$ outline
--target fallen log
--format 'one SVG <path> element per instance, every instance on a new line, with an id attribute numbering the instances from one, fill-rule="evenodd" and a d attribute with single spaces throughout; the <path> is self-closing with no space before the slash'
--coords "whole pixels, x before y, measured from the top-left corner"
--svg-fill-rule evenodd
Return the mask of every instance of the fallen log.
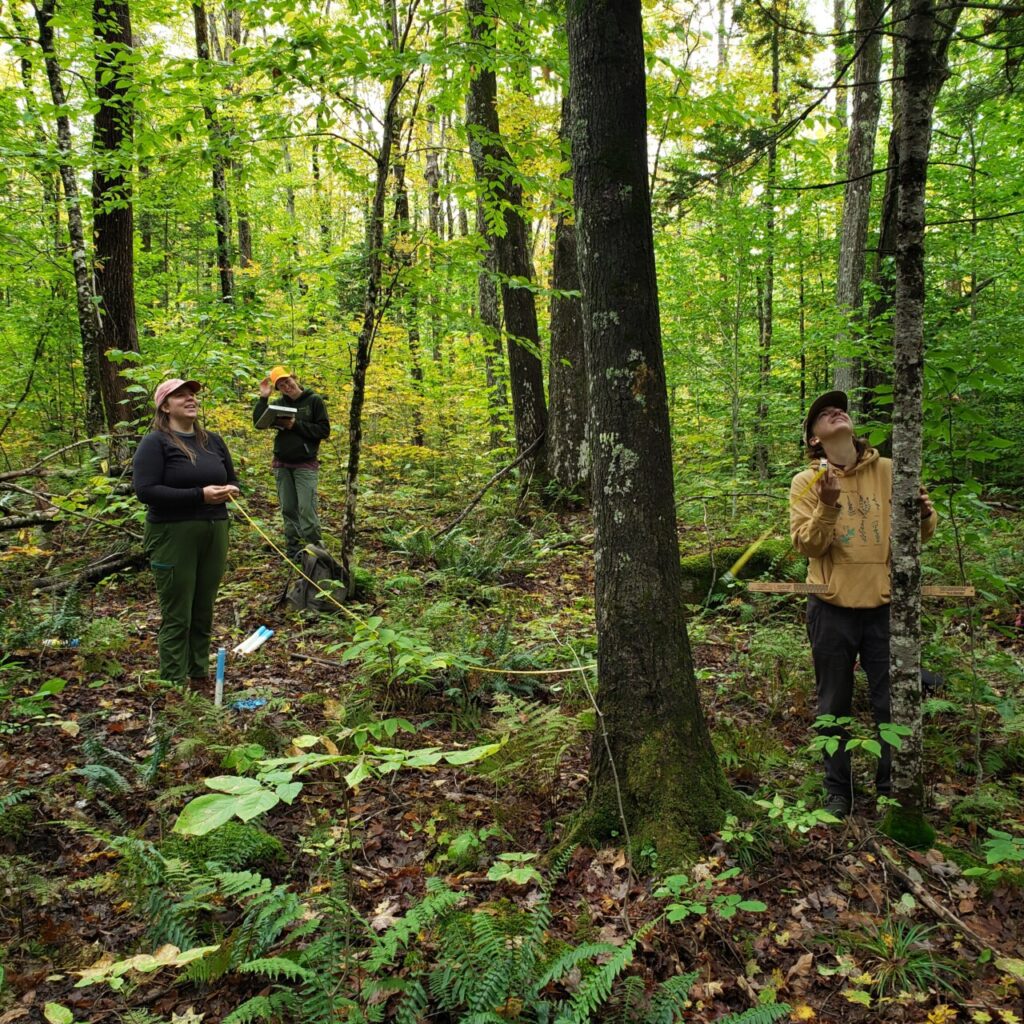
<path id="1" fill-rule="evenodd" d="M 125 568 L 137 569 L 142 567 L 146 558 L 142 551 L 111 553 L 91 563 L 76 573 L 62 577 L 51 577 L 40 579 L 33 589 L 36 592 L 59 593 L 66 590 L 97 582 Z"/>
<path id="2" fill-rule="evenodd" d="M 8 531 L 44 525 L 52 521 L 57 514 L 57 510 L 53 508 L 22 515 L 0 517 L 0 531 Z"/>

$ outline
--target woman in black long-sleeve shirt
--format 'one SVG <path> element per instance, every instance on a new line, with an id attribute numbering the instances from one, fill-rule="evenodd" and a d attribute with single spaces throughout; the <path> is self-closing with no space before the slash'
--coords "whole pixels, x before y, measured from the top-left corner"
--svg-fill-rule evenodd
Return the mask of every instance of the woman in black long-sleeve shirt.
<path id="1" fill-rule="evenodd" d="M 156 412 L 152 429 L 140 442 L 133 461 L 133 483 L 137 497 L 148 506 L 143 543 L 155 577 L 161 612 L 159 647 L 161 678 L 201 689 L 208 679 L 214 601 L 226 566 L 228 539 L 228 518 L 226 503 L 239 493 L 238 483 L 229 451 L 220 435 L 206 431 L 197 422 L 199 381 L 174 379 L 163 382 L 154 393 Z"/>

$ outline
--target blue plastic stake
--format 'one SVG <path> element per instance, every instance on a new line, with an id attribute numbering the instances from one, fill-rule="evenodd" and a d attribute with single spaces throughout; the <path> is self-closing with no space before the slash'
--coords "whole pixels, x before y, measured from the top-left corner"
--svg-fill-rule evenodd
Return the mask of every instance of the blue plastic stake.
<path id="1" fill-rule="evenodd" d="M 215 696 L 214 705 L 220 707 L 222 707 L 226 660 L 226 649 L 222 647 L 218 649 L 216 667 L 215 690 Z"/>

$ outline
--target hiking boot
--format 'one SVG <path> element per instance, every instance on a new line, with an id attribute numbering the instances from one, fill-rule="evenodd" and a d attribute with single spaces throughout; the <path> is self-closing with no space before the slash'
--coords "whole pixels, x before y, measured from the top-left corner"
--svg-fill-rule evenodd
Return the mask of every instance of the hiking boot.
<path id="1" fill-rule="evenodd" d="M 829 794 L 824 809 L 835 817 L 841 820 L 847 818 L 850 814 L 852 809 L 851 800 L 846 796 L 842 794 Z"/>

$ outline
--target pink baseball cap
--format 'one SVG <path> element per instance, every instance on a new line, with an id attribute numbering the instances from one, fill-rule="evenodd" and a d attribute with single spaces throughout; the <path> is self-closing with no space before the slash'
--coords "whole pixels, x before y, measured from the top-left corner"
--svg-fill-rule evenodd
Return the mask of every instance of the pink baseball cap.
<path id="1" fill-rule="evenodd" d="M 154 404 L 158 410 L 163 402 L 172 393 L 183 387 L 189 387 L 194 394 L 202 389 L 201 383 L 195 380 L 186 380 L 174 378 L 163 382 L 159 384 L 154 393 Z"/>

